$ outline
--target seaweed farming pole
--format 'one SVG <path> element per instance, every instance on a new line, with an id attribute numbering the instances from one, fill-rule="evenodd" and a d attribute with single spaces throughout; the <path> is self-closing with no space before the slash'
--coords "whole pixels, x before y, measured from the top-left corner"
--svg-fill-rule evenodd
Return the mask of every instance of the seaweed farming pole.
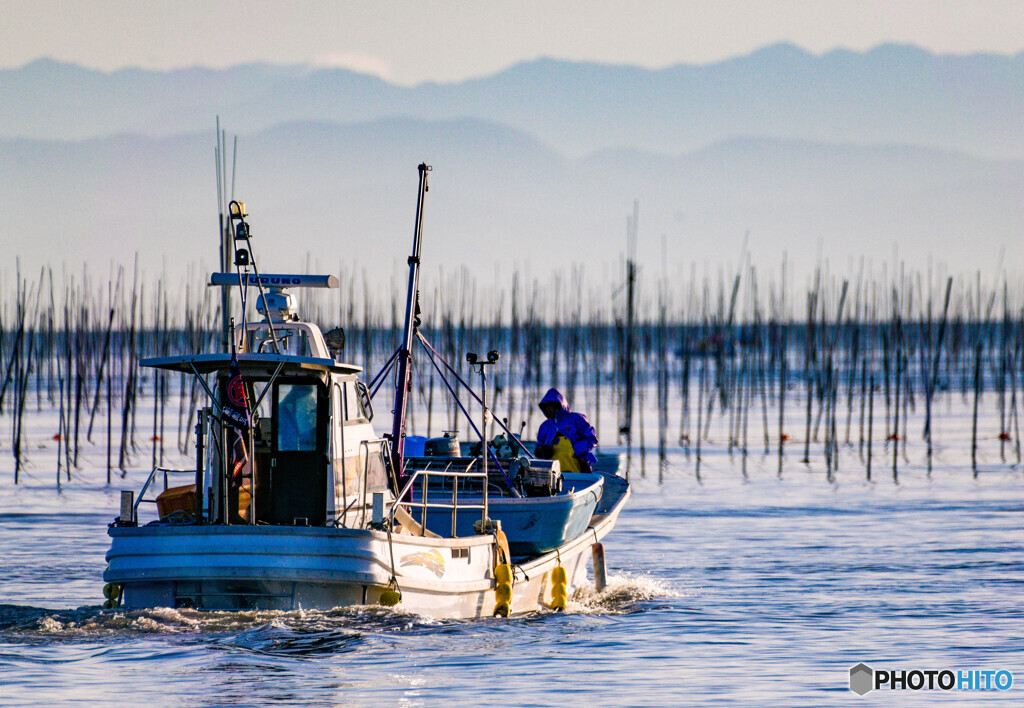
<path id="1" fill-rule="evenodd" d="M 398 367 L 392 435 L 392 470 L 396 485 L 403 468 L 404 446 L 407 401 L 411 379 L 411 349 L 414 333 L 418 320 L 418 281 L 422 235 L 422 222 L 425 192 L 428 191 L 427 174 L 432 168 L 422 162 L 418 167 L 419 181 L 412 255 L 408 258 L 409 276 L 403 337 L 398 356 Z"/>
<path id="2" fill-rule="evenodd" d="M 658 412 L 658 437 L 659 477 L 663 473 L 666 462 L 666 436 L 668 425 L 668 407 L 667 403 L 669 378 L 667 344 L 667 297 L 666 293 L 667 284 L 664 280 L 659 287 L 659 319 L 656 343 L 658 359 L 657 377 L 658 381 L 658 394 L 657 398 Z"/>
<path id="3" fill-rule="evenodd" d="M 806 391 L 807 401 L 803 464 L 810 464 L 810 459 L 811 426 L 814 389 L 814 368 L 817 364 L 815 334 L 814 328 L 820 284 L 820 271 L 816 271 L 814 290 L 807 295 L 807 314 L 804 363 L 805 367 Z"/>
<path id="4" fill-rule="evenodd" d="M 632 217 L 627 217 L 627 308 L 625 339 L 625 357 L 623 375 L 625 390 L 625 399 L 623 409 L 624 415 L 619 434 L 625 436 L 628 444 L 632 442 L 632 423 L 635 380 L 635 320 L 636 276 L 637 270 L 636 261 L 639 203 L 634 200 Z"/>
<path id="5" fill-rule="evenodd" d="M 894 364 L 894 403 L 893 410 L 894 422 L 890 439 L 893 443 L 893 482 L 898 481 L 898 455 L 900 438 L 899 431 L 899 425 L 901 381 L 903 362 L 903 337 L 901 315 L 899 307 L 900 301 L 899 294 L 894 285 L 892 293 L 892 320 Z"/>
<path id="6" fill-rule="evenodd" d="M 933 448 L 932 437 L 933 433 L 932 418 L 932 402 L 939 375 L 939 366 L 947 321 L 953 278 L 949 277 L 947 281 L 942 318 L 940 322 L 931 363 L 930 371 L 926 373 L 925 390 L 925 402 L 926 406 L 925 425 L 925 434 L 927 445 L 927 468 L 930 473 L 932 469 Z"/>

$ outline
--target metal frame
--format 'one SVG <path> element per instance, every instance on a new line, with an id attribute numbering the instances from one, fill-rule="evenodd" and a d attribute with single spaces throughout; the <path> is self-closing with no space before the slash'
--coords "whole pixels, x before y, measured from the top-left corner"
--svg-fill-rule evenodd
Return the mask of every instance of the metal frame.
<path id="1" fill-rule="evenodd" d="M 138 507 L 142 502 L 156 504 L 156 499 L 144 499 L 145 495 L 158 472 L 164 472 L 164 491 L 168 490 L 168 474 L 184 474 L 195 475 L 194 470 L 188 470 L 164 468 L 156 465 L 152 470 L 133 505 L 132 518 L 133 523 L 138 523 Z M 198 500 L 199 490 L 198 487 L 196 492 Z M 197 513 L 198 511 L 198 501 L 197 502 Z"/>
<path id="2" fill-rule="evenodd" d="M 459 509 L 478 509 L 482 511 L 482 519 L 485 525 L 488 518 L 488 480 L 484 471 L 470 471 L 478 461 L 474 458 L 466 466 L 464 470 L 454 471 L 450 469 L 455 461 L 451 461 L 442 469 L 432 469 L 429 462 L 426 468 L 416 470 L 407 481 L 393 504 L 388 517 L 393 526 L 395 511 L 399 505 L 421 509 L 421 535 L 425 535 L 426 527 L 427 510 L 431 508 L 451 509 L 451 538 L 456 537 L 456 529 L 457 513 Z M 460 505 L 458 498 L 458 479 L 473 478 L 482 480 L 482 503 L 465 503 Z M 431 477 L 449 478 L 453 481 L 451 502 L 429 502 L 429 482 Z M 412 493 L 415 483 L 422 477 L 422 501 L 416 503 Z M 410 500 L 404 500 L 407 495 Z"/>

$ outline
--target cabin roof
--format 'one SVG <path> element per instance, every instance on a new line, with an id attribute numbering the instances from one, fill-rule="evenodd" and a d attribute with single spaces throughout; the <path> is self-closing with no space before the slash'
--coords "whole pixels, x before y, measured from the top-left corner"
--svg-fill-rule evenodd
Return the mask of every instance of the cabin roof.
<path id="1" fill-rule="evenodd" d="M 356 374 L 362 371 L 362 367 L 344 363 L 338 363 L 332 359 L 267 353 L 240 353 L 236 355 L 239 367 L 243 374 L 260 375 L 273 373 L 278 364 L 285 364 L 281 371 L 298 370 L 325 372 L 341 374 Z M 204 354 L 146 358 L 139 361 L 139 365 L 148 367 L 187 373 L 207 374 L 215 371 L 228 370 L 233 356 L 228 353 L 210 353 Z"/>

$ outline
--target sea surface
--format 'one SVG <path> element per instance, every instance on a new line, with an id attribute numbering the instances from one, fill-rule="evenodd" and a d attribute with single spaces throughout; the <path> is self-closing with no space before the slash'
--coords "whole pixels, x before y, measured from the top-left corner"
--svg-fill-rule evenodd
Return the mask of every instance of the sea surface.
<path id="1" fill-rule="evenodd" d="M 854 448 L 842 446 L 839 469 L 829 478 L 820 462 L 802 464 L 798 450 L 788 452 L 780 475 L 776 455 L 750 454 L 744 475 L 740 455 L 721 445 L 707 445 L 698 476 L 694 458 L 677 449 L 660 462 L 655 454 L 630 456 L 631 500 L 605 544 L 611 584 L 601 594 L 588 587 L 574 594 L 565 612 L 469 621 L 437 620 L 375 606 L 330 611 L 207 613 L 183 610 L 100 611 L 107 523 L 116 515 L 120 488 L 138 489 L 145 473 L 138 469 L 108 487 L 98 454 L 59 492 L 54 489 L 53 468 L 41 451 L 16 489 L 4 470 L 0 492 L 0 705 L 518 705 L 737 705 L 786 706 L 929 704 L 1024 705 L 1024 474 L 1015 464 L 990 464 L 975 477 L 959 455 L 941 451 L 930 476 L 921 464 L 905 465 L 894 480 L 882 447 L 870 482 Z M 861 698 L 849 691 L 849 669 L 861 662 L 880 669 L 1010 670 L 1015 682 L 1009 691 L 874 691 Z"/>

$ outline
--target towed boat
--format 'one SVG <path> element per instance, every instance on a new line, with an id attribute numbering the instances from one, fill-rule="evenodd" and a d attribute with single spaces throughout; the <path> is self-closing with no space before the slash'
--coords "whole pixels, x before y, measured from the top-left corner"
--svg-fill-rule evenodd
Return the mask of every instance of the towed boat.
<path id="1" fill-rule="evenodd" d="M 153 469 L 139 494 L 122 491 L 121 512 L 107 530 L 111 540 L 104 577 L 108 608 L 183 607 L 206 609 L 323 609 L 362 604 L 382 604 L 429 616 L 463 618 L 515 614 L 565 606 L 566 596 L 586 581 L 588 560 L 594 558 L 596 584 L 603 585 L 603 537 L 610 532 L 630 493 L 627 481 L 607 471 L 562 474 L 557 461 L 535 459 L 524 445 L 500 449 L 486 440 L 490 416 L 485 405 L 479 429 L 479 454 L 465 454 L 464 446 L 406 452 L 406 395 L 410 389 L 413 342 L 423 341 L 416 312 L 423 204 L 429 167 L 419 165 L 420 181 L 403 340 L 394 356 L 368 386 L 360 380 L 361 368 L 338 360 L 343 336 L 300 319 L 292 289 L 338 287 L 335 277 L 260 273 L 255 269 L 244 205 L 233 201 L 228 212 L 237 250 L 236 273 L 214 273 L 210 285 L 238 287 L 244 307 L 250 291 L 257 291 L 256 308 L 262 319 L 233 326 L 231 352 L 146 358 L 139 365 L 195 376 L 208 398 L 198 412 L 194 470 Z M 375 432 L 372 398 L 396 366 L 395 408 L 389 433 Z M 146 522 L 145 504 L 156 504 L 156 518 Z"/>

